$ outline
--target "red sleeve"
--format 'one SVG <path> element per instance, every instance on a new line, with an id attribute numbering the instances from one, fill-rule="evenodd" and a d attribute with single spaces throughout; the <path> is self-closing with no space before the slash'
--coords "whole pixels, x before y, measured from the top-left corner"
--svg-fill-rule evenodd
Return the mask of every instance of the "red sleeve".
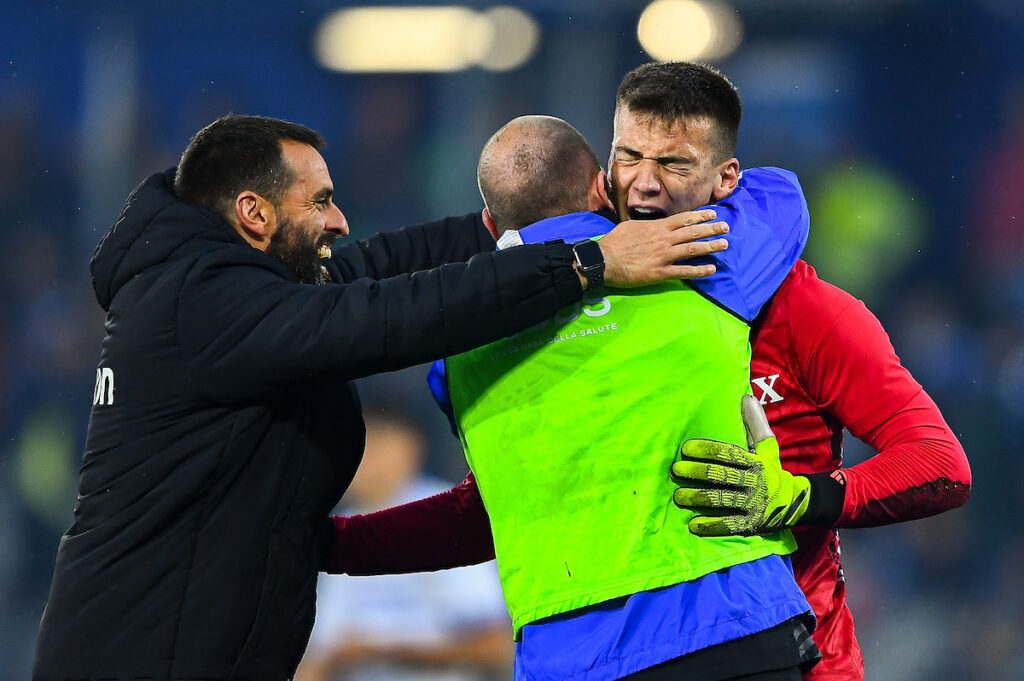
<path id="1" fill-rule="evenodd" d="M 438 570 L 482 563 L 495 557 L 488 516 L 471 472 L 463 483 L 445 492 L 424 499 L 365 515 L 331 516 L 322 571 L 335 574 L 364 575 L 391 574 Z"/>
<path id="2" fill-rule="evenodd" d="M 800 320 L 793 339 L 805 373 L 803 380 L 811 397 L 825 411 L 836 417 L 851 433 L 878 451 L 877 455 L 860 464 L 831 474 L 834 479 L 845 484 L 844 504 L 835 524 L 839 527 L 873 526 L 921 518 L 965 504 L 970 492 L 971 473 L 964 451 L 935 404 L 900 362 L 883 327 L 861 302 L 832 285 L 817 280 L 805 300 L 794 306 L 794 323 Z"/>

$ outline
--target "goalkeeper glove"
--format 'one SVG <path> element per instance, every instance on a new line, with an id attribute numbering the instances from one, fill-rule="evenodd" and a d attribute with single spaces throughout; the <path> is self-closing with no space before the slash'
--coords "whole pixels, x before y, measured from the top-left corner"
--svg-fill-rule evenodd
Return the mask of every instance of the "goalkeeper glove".
<path id="1" fill-rule="evenodd" d="M 774 532 L 793 526 L 806 512 L 810 499 L 811 483 L 807 477 L 791 474 L 781 468 L 778 444 L 760 404 L 752 395 L 745 395 L 740 406 L 750 450 L 728 443 L 692 437 L 684 442 L 681 451 L 683 459 L 674 463 L 671 468 L 672 479 L 684 485 L 674 490 L 673 499 L 677 506 L 698 512 L 688 523 L 691 532 L 697 536 L 754 535 Z"/>

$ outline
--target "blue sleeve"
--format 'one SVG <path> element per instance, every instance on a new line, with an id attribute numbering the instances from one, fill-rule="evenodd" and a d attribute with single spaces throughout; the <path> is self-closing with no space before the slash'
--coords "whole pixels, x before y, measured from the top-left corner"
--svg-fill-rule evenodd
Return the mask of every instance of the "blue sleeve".
<path id="1" fill-rule="evenodd" d="M 806 244 L 809 228 L 809 212 L 796 174 L 779 168 L 763 167 L 744 170 L 737 186 L 731 195 L 714 205 L 701 207 L 716 209 L 717 220 L 730 224 L 729 249 L 705 260 L 717 267 L 716 273 L 708 277 L 688 281 L 694 288 L 747 322 L 751 322 L 778 288 L 799 258 Z"/>
<path id="2" fill-rule="evenodd" d="M 453 410 L 447 386 L 445 364 L 444 359 L 433 362 L 427 376 L 428 385 L 432 395 L 441 410 L 448 419 L 452 433 L 457 436 L 457 429 L 455 423 Z"/>

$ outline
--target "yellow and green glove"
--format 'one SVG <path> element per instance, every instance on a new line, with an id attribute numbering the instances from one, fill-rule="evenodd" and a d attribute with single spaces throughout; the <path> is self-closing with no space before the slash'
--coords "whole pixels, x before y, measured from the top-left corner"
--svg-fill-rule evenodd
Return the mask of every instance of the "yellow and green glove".
<path id="1" fill-rule="evenodd" d="M 808 477 L 790 474 L 780 464 L 779 446 L 760 404 L 752 395 L 745 395 L 740 406 L 750 450 L 729 443 L 692 437 L 684 442 L 681 451 L 682 460 L 675 462 L 670 469 L 673 480 L 682 485 L 673 492 L 673 501 L 677 506 L 698 512 L 688 523 L 691 533 L 699 536 L 754 535 L 774 532 L 793 526 L 806 512 L 810 501 L 811 483 Z"/>

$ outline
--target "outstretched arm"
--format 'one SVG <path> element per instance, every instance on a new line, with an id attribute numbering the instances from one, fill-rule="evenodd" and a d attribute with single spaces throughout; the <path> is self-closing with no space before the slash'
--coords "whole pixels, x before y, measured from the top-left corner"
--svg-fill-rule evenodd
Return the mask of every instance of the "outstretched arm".
<path id="1" fill-rule="evenodd" d="M 217 249 L 204 256 L 190 272 L 178 298 L 181 319 L 203 319 L 202 325 L 182 325 L 180 347 L 189 361 L 190 374 L 206 395 L 222 401 L 250 400 L 296 388 L 296 380 L 347 380 L 403 368 L 473 349 L 534 325 L 581 298 L 584 281 L 574 267 L 573 248 L 563 242 L 522 246 L 498 252 L 479 253 L 467 261 L 383 279 L 365 277 L 324 286 L 282 282 L 283 265 L 257 250 Z M 605 279 L 608 286 L 638 286 L 664 280 L 710 273 L 702 267 L 674 264 L 688 253 L 701 256 L 724 247 L 724 243 L 694 241 L 725 231 L 725 224 L 706 222 L 714 217 L 711 210 L 680 214 L 646 224 L 626 221 L 611 231 L 600 244 L 607 263 Z M 331 275 L 341 278 L 335 264 L 330 264 Z"/>
<path id="2" fill-rule="evenodd" d="M 468 261 L 474 254 L 494 251 L 494 240 L 486 229 L 480 213 L 476 212 L 376 234 L 362 240 L 348 242 L 334 249 L 332 261 L 338 266 L 343 282 L 361 278 L 381 279 L 433 268 L 449 263 Z"/>
<path id="3" fill-rule="evenodd" d="M 321 571 L 336 574 L 363 575 L 392 574 L 445 569 L 481 563 L 493 559 L 495 554 L 488 516 L 471 472 L 463 483 L 441 494 L 366 515 L 332 516 L 328 522 Z"/>

